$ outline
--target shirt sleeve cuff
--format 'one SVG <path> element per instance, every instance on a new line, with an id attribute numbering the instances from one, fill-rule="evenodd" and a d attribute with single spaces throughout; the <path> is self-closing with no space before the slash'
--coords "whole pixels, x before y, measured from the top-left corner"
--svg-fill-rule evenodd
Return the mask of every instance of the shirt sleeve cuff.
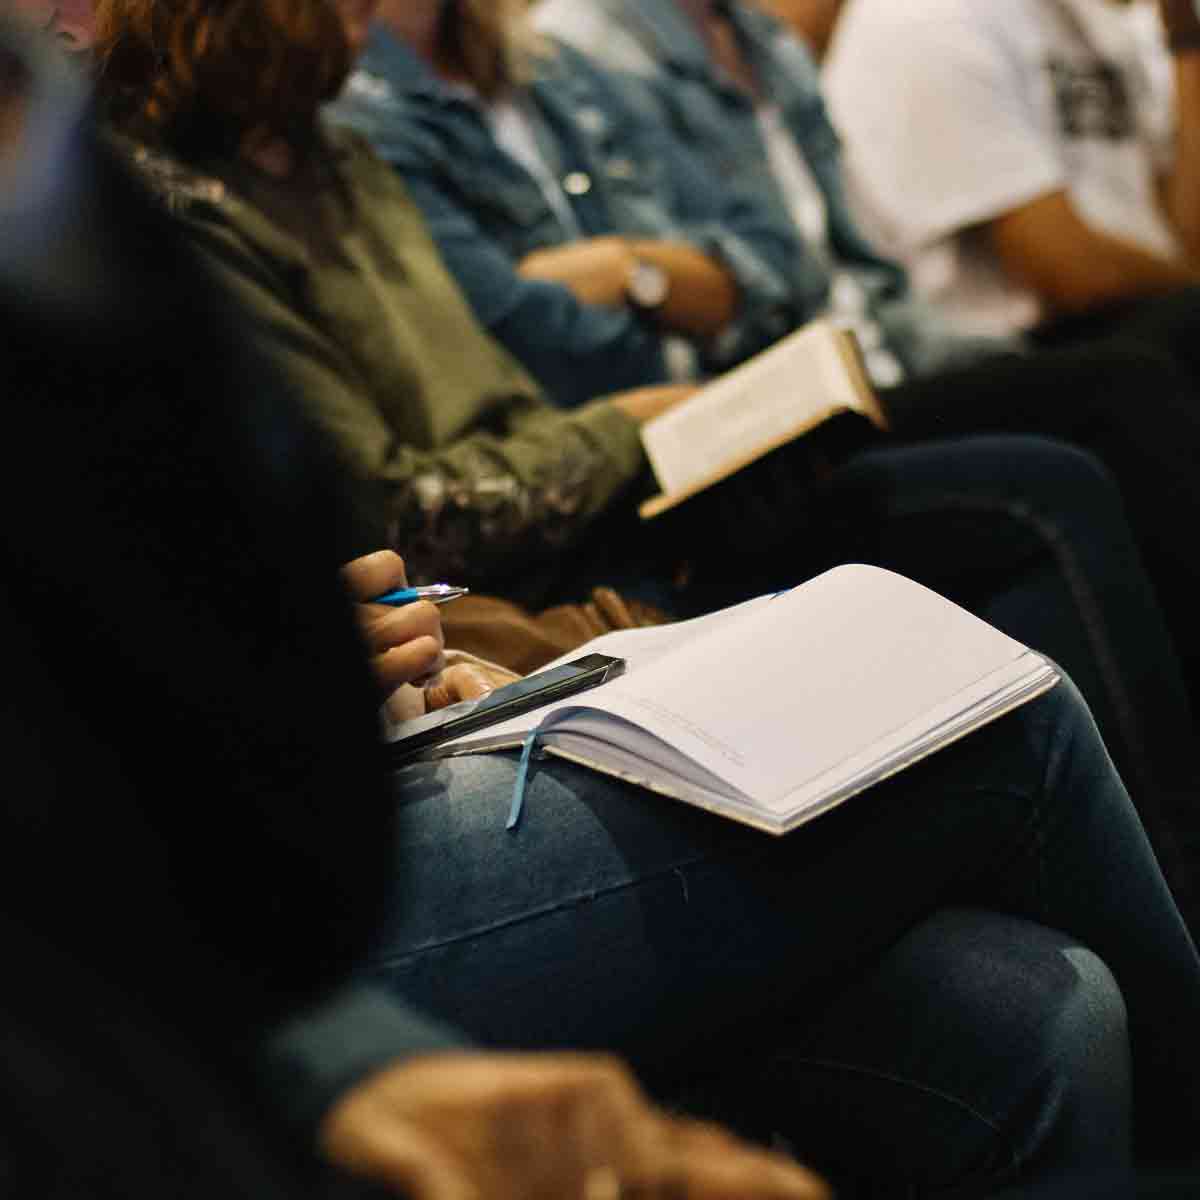
<path id="1" fill-rule="evenodd" d="M 262 1043 L 259 1056 L 259 1075 L 277 1110 L 288 1123 L 314 1136 L 320 1120 L 339 1097 L 363 1079 L 381 1069 L 413 1055 L 447 1051 L 466 1046 L 466 1038 L 402 1006 L 381 990 L 365 986 L 347 987 L 272 1031 Z"/>
<path id="2" fill-rule="evenodd" d="M 906 253 L 925 248 L 973 227 L 987 223 L 1066 187 L 1066 183 L 1060 170 L 1048 163 L 1041 167 L 1031 162 L 1027 167 L 1008 173 L 999 170 L 988 182 L 986 189 L 950 189 L 942 203 L 914 204 L 909 207 L 911 218 L 898 222 L 899 236 Z"/>
<path id="3" fill-rule="evenodd" d="M 647 462 L 637 422 L 613 404 L 601 400 L 576 411 L 570 417 L 598 444 L 604 446 L 621 480 L 627 482 L 637 477 L 646 467 Z"/>
<path id="4" fill-rule="evenodd" d="M 773 343 L 794 327 L 793 298 L 786 282 L 744 239 L 714 225 L 690 232 L 694 244 L 723 263 L 733 276 L 738 288 L 738 307 L 731 321 L 713 338 L 707 355 L 708 365 L 723 368 L 753 352 Z"/>

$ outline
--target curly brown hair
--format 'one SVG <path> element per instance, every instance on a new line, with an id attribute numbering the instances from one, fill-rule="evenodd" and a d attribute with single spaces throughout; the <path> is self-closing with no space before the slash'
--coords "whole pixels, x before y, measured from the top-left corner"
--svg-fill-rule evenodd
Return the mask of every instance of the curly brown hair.
<path id="1" fill-rule="evenodd" d="M 96 56 L 99 92 L 108 117 L 118 128 L 187 153 L 232 153 L 248 133 L 279 134 L 300 142 L 311 136 L 319 106 L 337 94 L 352 65 L 352 55 L 334 0 L 96 0 Z"/>

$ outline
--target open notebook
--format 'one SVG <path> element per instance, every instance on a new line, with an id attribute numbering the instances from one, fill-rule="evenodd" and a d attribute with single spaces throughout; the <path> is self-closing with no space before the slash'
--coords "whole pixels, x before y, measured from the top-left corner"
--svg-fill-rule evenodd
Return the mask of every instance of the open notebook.
<path id="1" fill-rule="evenodd" d="M 626 658 L 626 674 L 598 688 L 441 747 L 440 756 L 517 747 L 535 727 L 543 750 L 775 834 L 785 833 L 1054 686 L 1059 676 L 1050 662 L 944 598 L 904 577 L 871 566 L 842 565 L 788 592 L 759 599 L 686 623 L 606 634 L 561 661 L 594 651 Z"/>

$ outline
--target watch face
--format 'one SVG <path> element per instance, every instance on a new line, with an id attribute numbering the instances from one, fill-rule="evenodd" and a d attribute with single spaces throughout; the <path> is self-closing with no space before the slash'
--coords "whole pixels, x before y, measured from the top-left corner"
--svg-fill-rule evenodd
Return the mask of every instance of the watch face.
<path id="1" fill-rule="evenodd" d="M 656 264 L 640 259 L 631 271 L 627 286 L 628 295 L 634 304 L 643 308 L 656 308 L 662 305 L 667 298 L 670 284 L 669 278 L 665 270 Z"/>

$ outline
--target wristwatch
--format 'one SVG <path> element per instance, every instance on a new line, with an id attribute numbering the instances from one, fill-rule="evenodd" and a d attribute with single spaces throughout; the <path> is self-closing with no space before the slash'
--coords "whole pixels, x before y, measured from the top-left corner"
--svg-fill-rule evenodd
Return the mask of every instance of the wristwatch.
<path id="1" fill-rule="evenodd" d="M 643 311 L 655 311 L 664 304 L 670 291 L 670 279 L 668 273 L 659 265 L 644 259 L 636 259 L 629 270 L 626 281 L 626 294 L 631 305 Z"/>

